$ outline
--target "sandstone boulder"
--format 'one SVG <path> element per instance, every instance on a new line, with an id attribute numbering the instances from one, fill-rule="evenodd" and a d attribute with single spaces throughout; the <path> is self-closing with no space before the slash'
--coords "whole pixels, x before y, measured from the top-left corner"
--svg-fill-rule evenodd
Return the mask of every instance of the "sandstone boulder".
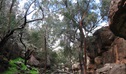
<path id="1" fill-rule="evenodd" d="M 111 2 L 109 12 L 109 23 L 111 31 L 117 36 L 118 36 L 122 37 L 126 39 L 126 1 L 124 0 L 111 0 Z"/>
<path id="2" fill-rule="evenodd" d="M 101 68 L 96 70 L 96 74 L 126 74 L 126 65 L 124 64 L 115 64 L 107 63 L 109 64 L 105 64 L 104 67 Z"/>

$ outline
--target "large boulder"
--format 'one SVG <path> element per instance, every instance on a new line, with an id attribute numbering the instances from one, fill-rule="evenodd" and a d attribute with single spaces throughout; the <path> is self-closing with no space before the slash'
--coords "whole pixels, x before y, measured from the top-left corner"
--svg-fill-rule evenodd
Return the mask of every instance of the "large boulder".
<path id="1" fill-rule="evenodd" d="M 11 39 L 9 40 L 8 41 L 1 50 L 0 53 L 0 72 L 3 72 L 8 69 L 9 65 L 9 60 L 11 59 L 15 59 L 19 57 L 20 57 L 22 49 L 18 44 L 19 43 L 14 40 Z"/>
<path id="2" fill-rule="evenodd" d="M 115 63 L 126 62 L 124 61 L 126 58 L 126 40 L 122 39 L 124 38 L 119 38 L 119 37 L 115 39 L 111 45 L 111 48 L 107 51 L 102 54 L 103 61 L 104 65 L 106 63 L 114 63 L 117 62 Z"/>
<path id="3" fill-rule="evenodd" d="M 50 69 L 51 66 L 50 55 L 47 55 L 47 58 L 44 57 L 46 56 L 41 53 L 43 52 L 37 52 L 33 50 L 28 50 L 28 53 L 26 53 L 30 55 L 27 55 L 28 59 L 26 60 L 28 61 L 27 64 L 33 66 L 41 68 L 44 68 L 46 65 L 46 69 Z"/>
<path id="4" fill-rule="evenodd" d="M 101 68 L 96 70 L 96 74 L 126 74 L 126 65 L 124 64 L 115 64 L 107 63 L 109 64 L 105 64 L 104 67 Z"/>
<path id="5" fill-rule="evenodd" d="M 111 48 L 111 45 L 114 40 L 116 37 L 110 30 L 108 26 L 104 26 L 106 27 L 103 27 L 94 32 L 93 36 L 87 37 L 87 54 L 91 59 L 91 62 L 95 62 L 92 60 L 93 59 L 98 56 L 99 56 L 103 55 L 101 54 L 107 51 Z"/>
<path id="6" fill-rule="evenodd" d="M 1 55 L 0 56 L 0 72 L 3 72 L 8 69 L 9 65 L 9 61 L 8 60 L 5 56 Z"/>
<path id="7" fill-rule="evenodd" d="M 126 39 L 126 0 L 111 0 L 111 3 L 109 11 L 109 23 L 111 31 L 116 35 L 122 37 Z"/>
<path id="8" fill-rule="evenodd" d="M 93 58 L 91 57 L 91 64 L 95 64 L 97 68 L 99 68 L 103 67 L 104 64 L 109 63 L 126 63 L 126 40 L 122 38 L 116 36 L 110 31 L 109 27 L 102 27 L 102 28 L 97 30 L 94 34 L 95 38 L 95 41 L 94 39 L 92 44 L 91 42 L 90 44 L 96 46 L 94 47 L 89 47 L 89 44 L 88 45 L 88 50 L 87 48 L 88 54 L 88 56 L 93 56 L 91 55 L 94 54 L 95 54 L 95 56 L 93 55 L 94 57 Z"/>
<path id="9" fill-rule="evenodd" d="M 32 55 L 30 55 L 30 59 L 28 60 L 28 64 L 32 66 L 39 66 L 40 62 Z"/>
<path id="10" fill-rule="evenodd" d="M 102 54 L 100 55 L 103 59 L 102 62 L 103 60 L 103 64 L 108 63 L 113 63 L 117 61 L 117 60 L 122 61 L 124 59 L 126 59 L 126 40 L 122 39 L 124 38 L 117 37 L 110 31 L 109 27 L 104 27 L 100 29 L 95 32 L 94 35 L 96 38 L 95 43 L 100 47 L 98 48 L 100 52 L 98 53 Z M 97 52 L 99 51 L 95 51 Z"/>
<path id="11" fill-rule="evenodd" d="M 0 53 L 4 55 L 6 57 L 8 57 L 6 58 L 10 60 L 11 59 L 15 59 L 21 56 L 21 52 L 23 51 L 24 46 L 19 42 L 12 39 L 8 40 L 8 41 L 4 46 Z"/>
<path id="12" fill-rule="evenodd" d="M 98 50 L 98 53 L 101 53 L 108 50 L 110 47 L 112 43 L 116 37 L 110 30 L 108 26 L 104 27 L 103 27 L 99 29 L 93 34 L 95 37 L 96 38 L 94 44 L 95 42 L 95 46 L 97 47 Z"/>

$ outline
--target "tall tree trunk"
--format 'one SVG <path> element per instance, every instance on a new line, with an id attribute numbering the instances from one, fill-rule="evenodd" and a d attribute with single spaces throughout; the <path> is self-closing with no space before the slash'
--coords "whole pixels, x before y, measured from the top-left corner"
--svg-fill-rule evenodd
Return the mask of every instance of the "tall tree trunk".
<path id="1" fill-rule="evenodd" d="M 25 57 L 24 55 L 25 59 L 24 65 L 25 64 L 26 65 L 27 64 L 27 60 L 30 58 L 27 58 L 31 56 L 28 54 L 31 54 L 29 50 L 27 52 L 26 47 L 26 46 L 22 39 L 24 38 L 22 38 L 23 36 L 23 32 L 20 32 L 20 41 L 24 47 L 25 51 Z"/>
<path id="2" fill-rule="evenodd" d="M 84 57 L 85 55 L 84 59 L 85 63 L 84 61 L 84 67 L 85 71 L 84 69 L 84 74 L 87 74 L 87 59 L 86 46 L 86 39 L 84 39 Z M 85 38 L 85 37 L 84 36 L 84 38 Z"/>
<path id="3" fill-rule="evenodd" d="M 72 60 L 71 62 L 72 58 L 72 54 L 70 54 L 70 61 L 69 59 L 70 65 L 70 69 L 72 69 Z"/>
<path id="4" fill-rule="evenodd" d="M 86 37 L 85 39 L 86 34 L 84 34 L 82 24 L 83 26 L 83 21 L 85 18 L 86 17 L 89 6 L 89 5 L 91 1 L 92 0 L 89 0 L 87 4 L 87 6 L 82 16 L 80 21 L 79 22 L 79 28 L 81 35 L 80 36 L 83 41 L 84 44 L 82 46 L 84 45 L 84 57 L 85 55 L 84 59 L 85 57 L 83 64 L 84 62 L 84 74 L 87 74 L 87 64 L 86 66 L 87 60 L 86 47 Z"/>
<path id="5" fill-rule="evenodd" d="M 81 19 L 79 26 L 80 34 L 81 40 L 80 49 L 82 49 L 82 50 L 80 51 L 84 52 L 84 58 L 84 60 L 82 57 L 82 59 L 84 66 L 84 70 L 83 74 L 86 74 L 87 70 L 87 68 L 86 64 L 87 60 L 86 47 L 86 40 L 85 35 L 83 31 L 82 25 L 82 21 Z M 83 44 L 84 46 L 84 51 L 83 51 Z"/>
<path id="6" fill-rule="evenodd" d="M 44 35 L 45 44 L 44 42 L 45 52 L 45 62 L 44 73 L 46 74 L 47 66 L 47 49 L 46 45 L 47 47 L 46 42 L 46 30 L 45 33 L 45 37 Z"/>
<path id="7" fill-rule="evenodd" d="M 80 49 L 79 51 L 79 61 L 80 65 L 81 73 L 82 74 L 84 73 L 83 62 L 82 63 L 83 58 L 82 60 L 82 54 Z"/>

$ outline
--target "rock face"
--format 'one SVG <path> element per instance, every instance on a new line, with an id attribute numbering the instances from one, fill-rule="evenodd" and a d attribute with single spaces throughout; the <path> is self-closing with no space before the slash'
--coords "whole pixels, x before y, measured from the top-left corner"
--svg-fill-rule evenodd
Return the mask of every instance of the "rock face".
<path id="1" fill-rule="evenodd" d="M 10 59 L 14 59 L 20 56 L 21 54 L 22 49 L 18 44 L 18 43 L 12 40 L 9 40 L 5 45 L 3 48 L 2 50 L 1 48 L 0 57 L 0 72 L 2 72 L 8 69 L 9 65 L 9 63 Z"/>
<path id="2" fill-rule="evenodd" d="M 0 53 L 2 53 L 0 55 L 4 55 L 8 60 L 17 58 L 21 56 L 21 53 L 23 49 L 23 47 L 18 44 L 20 43 L 13 40 L 8 40 L 8 41 L 3 48 Z"/>
<path id="3" fill-rule="evenodd" d="M 95 40 L 95 44 L 98 44 L 96 45 L 98 49 L 98 53 L 104 52 L 104 51 L 108 50 L 112 43 L 116 37 L 110 30 L 109 27 L 105 26 L 107 27 L 103 27 L 95 32 L 94 35 L 96 39 Z"/>
<path id="4" fill-rule="evenodd" d="M 126 74 L 126 65 L 124 64 L 113 64 L 107 63 L 109 64 L 105 64 L 104 67 L 101 68 L 96 70 L 96 74 Z"/>
<path id="5" fill-rule="evenodd" d="M 109 23 L 111 31 L 116 35 L 122 37 L 126 39 L 126 0 L 111 0 L 111 3 L 109 11 Z"/>
<path id="6" fill-rule="evenodd" d="M 47 55 L 47 59 L 45 59 L 45 56 L 43 56 L 37 55 L 41 52 L 37 52 L 35 51 L 31 52 L 32 50 L 29 51 L 32 53 L 28 56 L 30 57 L 26 60 L 28 61 L 27 64 L 31 66 L 39 67 L 40 68 L 44 68 L 46 65 L 46 69 L 50 69 L 51 64 L 50 57 L 51 56 Z M 48 61 L 45 61 L 46 60 Z"/>
<path id="7" fill-rule="evenodd" d="M 98 56 L 102 57 L 103 64 L 108 63 L 113 63 L 119 61 L 117 60 L 122 61 L 124 59 L 126 59 L 126 40 L 125 40 L 122 38 L 114 36 L 114 35 L 110 30 L 108 27 L 104 27 L 100 29 L 95 32 L 94 35 L 96 37 L 95 44 L 97 44 L 98 48 L 96 52 L 94 53 L 99 53 L 95 56 L 97 57 Z"/>
<path id="8" fill-rule="evenodd" d="M 126 40 L 122 38 L 116 36 L 110 31 L 109 27 L 102 27 L 101 29 L 97 30 L 94 34 L 95 37 L 92 43 L 90 44 L 93 46 L 89 46 L 91 47 L 87 49 L 88 53 L 88 57 L 89 55 L 91 58 L 91 64 L 93 64 L 93 65 L 97 67 L 95 68 L 96 67 L 93 68 L 94 70 L 97 69 L 101 69 L 105 65 L 103 64 L 110 63 L 115 63 L 115 66 L 117 63 L 117 66 L 122 64 L 126 64 Z M 116 71 L 115 67 L 113 70 L 108 73 L 104 73 L 107 74 L 116 74 L 114 71 L 115 69 Z M 117 71 L 117 74 L 125 74 L 126 73 L 118 73 Z M 96 54 L 94 55 L 93 56 L 94 56 L 92 59 L 92 55 L 92 54 Z M 121 68 L 117 68 L 117 69 L 121 70 L 119 69 L 123 70 Z M 103 69 L 102 71 L 98 71 L 102 73 Z M 92 67 L 92 66 L 88 68 L 91 68 L 92 69 Z M 101 73 L 96 73 L 99 74 Z"/>
<path id="9" fill-rule="evenodd" d="M 104 52 L 108 51 L 111 47 L 111 45 L 115 39 L 116 37 L 110 30 L 108 26 L 107 27 L 103 27 L 96 31 L 93 35 L 93 37 L 91 37 L 88 41 L 87 39 L 88 45 L 87 49 L 88 55 L 91 59 L 91 62 L 94 63 L 94 59 L 99 56 L 102 56 Z"/>
<path id="10" fill-rule="evenodd" d="M 32 55 L 30 55 L 30 59 L 28 60 L 28 64 L 32 65 L 33 66 L 37 66 L 41 63 Z"/>
<path id="11" fill-rule="evenodd" d="M 1 55 L 0 56 L 0 72 L 2 72 L 6 70 L 7 68 L 8 70 L 9 62 L 5 56 Z"/>

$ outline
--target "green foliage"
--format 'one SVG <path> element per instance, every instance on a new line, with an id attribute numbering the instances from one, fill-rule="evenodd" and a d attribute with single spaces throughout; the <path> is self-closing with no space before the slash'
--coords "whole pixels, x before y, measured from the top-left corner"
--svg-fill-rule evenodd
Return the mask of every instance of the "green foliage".
<path id="1" fill-rule="evenodd" d="M 6 71 L 3 73 L 1 74 L 39 74 L 37 68 L 32 67 L 34 68 L 30 69 L 29 70 L 25 64 L 24 65 L 24 60 L 20 58 L 16 58 L 18 59 L 10 60 L 9 65 L 10 63 L 10 66 L 7 71 Z M 19 65 L 20 65 L 20 66 L 19 67 Z M 18 69 L 19 68 L 21 69 Z M 23 72 L 25 73 L 22 73 Z"/>
<path id="2" fill-rule="evenodd" d="M 53 66 L 59 62 L 58 59 L 59 56 L 58 55 L 55 51 L 51 51 L 50 53 L 51 59 L 50 58 L 51 62 L 52 66 Z"/>
<path id="3" fill-rule="evenodd" d="M 0 6 L 0 37 L 1 39 L 10 31 L 16 28 L 20 25 L 19 23 L 19 19 L 20 19 L 23 17 L 19 14 L 18 5 L 18 1 L 16 0 L 10 0 L 12 1 L 5 0 L 1 0 L 0 3 L 1 3 Z M 13 4 L 12 8 L 11 10 L 11 5 L 14 1 L 14 6 Z M 20 15 L 20 18 L 19 17 Z"/>
<path id="4" fill-rule="evenodd" d="M 33 31 L 29 31 L 30 35 L 29 36 L 29 42 L 34 45 L 38 48 L 40 48 L 44 47 L 44 33 L 42 31 L 34 29 L 31 30 Z"/>
<path id="5" fill-rule="evenodd" d="M 103 17 L 107 15 L 108 8 L 109 6 L 108 4 L 109 0 L 101 0 L 101 5 L 99 9 L 98 8 L 97 4 L 95 4 L 94 0 L 76 0 L 74 3 L 73 0 L 65 0 L 67 1 L 65 5 L 65 1 L 59 0 L 49 0 L 51 1 L 46 0 L 42 0 L 40 4 L 38 0 L 38 4 L 42 5 L 44 15 L 45 15 L 43 22 L 35 22 L 31 24 L 36 28 L 30 30 L 29 33 L 29 38 L 25 40 L 27 42 L 34 45 L 39 49 L 42 48 L 41 52 L 37 55 L 39 56 L 43 56 L 44 59 L 45 57 L 45 50 L 44 52 L 45 46 L 45 36 L 47 41 L 46 46 L 48 51 L 47 52 L 51 57 L 51 63 L 54 64 L 63 63 L 67 63 L 71 61 L 72 60 L 77 60 L 78 58 L 79 43 L 76 43 L 80 41 L 80 37 L 76 37 L 79 36 L 79 32 L 77 32 L 79 27 L 80 21 L 81 20 L 84 13 L 86 12 L 86 14 L 84 20 L 82 21 L 83 25 L 83 29 L 86 31 L 85 33 L 91 32 L 96 26 L 99 18 L 99 16 Z M 2 38 L 9 29 L 11 30 L 17 27 L 21 24 L 22 24 L 20 20 L 19 19 L 23 17 L 21 16 L 17 16 L 19 15 L 16 10 L 18 9 L 18 6 L 15 5 L 15 11 L 14 9 L 10 15 L 9 10 L 5 10 L 10 7 L 8 6 L 12 3 L 9 2 L 4 4 L 8 4 L 9 5 L 4 5 L 0 11 L 0 36 L 1 40 Z M 17 63 L 25 60 L 19 58 L 18 59 L 10 60 L 10 65 L 9 69 L 3 74 L 14 74 L 19 72 L 15 63 Z M 59 45 L 56 45 L 62 47 L 62 50 L 57 51 L 57 53 L 52 51 L 53 49 L 53 48 L 58 40 L 60 40 Z M 39 10 L 35 10 L 34 15 L 33 13 L 32 19 L 37 18 L 42 16 Z M 32 68 L 32 70 L 28 70 L 31 74 L 35 74 L 39 72 L 37 70 L 36 68 Z M 26 71 L 28 69 L 22 62 L 21 65 L 21 70 Z M 26 2 L 26 3 L 24 7 L 26 10 L 30 4 L 33 0 Z M 37 9 L 37 5 L 36 3 L 36 7 L 32 7 L 34 10 L 34 8 Z M 97 9 L 100 10 L 100 13 L 97 13 Z M 89 3 L 89 7 L 87 7 L 89 1 L 92 1 Z M 60 17 L 62 17 L 64 18 L 60 20 Z M 93 38 L 91 38 L 90 41 L 92 40 L 93 42 Z M 20 24 L 17 24 L 18 21 Z M 7 1 L 8 0 L 5 0 L 5 2 Z M 24 40 L 24 35 L 23 38 Z M 73 45 L 70 44 L 72 43 Z"/>
<path id="6" fill-rule="evenodd" d="M 100 0 L 101 4 L 100 2 L 101 6 L 100 9 L 99 7 L 100 11 L 101 17 L 103 17 L 103 20 L 107 20 L 109 8 L 110 6 L 111 1 L 110 3 L 111 0 Z"/>

